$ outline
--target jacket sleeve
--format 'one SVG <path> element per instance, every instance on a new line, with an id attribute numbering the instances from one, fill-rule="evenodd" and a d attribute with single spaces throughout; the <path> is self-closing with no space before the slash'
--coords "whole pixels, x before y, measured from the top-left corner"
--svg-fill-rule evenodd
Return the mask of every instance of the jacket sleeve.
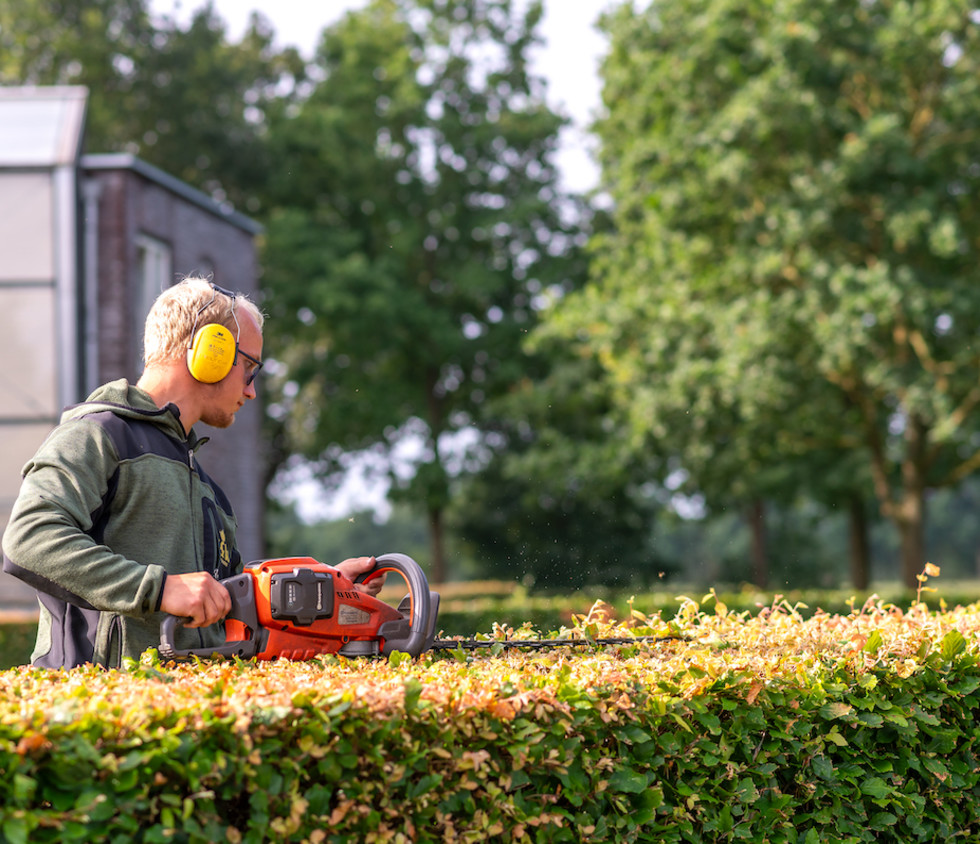
<path id="1" fill-rule="evenodd" d="M 98 424 L 82 419 L 64 423 L 54 430 L 25 468 L 23 481 L 2 541 L 4 570 L 22 579 L 38 590 L 81 607 L 136 616 L 148 615 L 158 608 L 166 573 L 162 566 L 137 562 L 116 553 L 98 541 L 92 528 L 110 502 L 119 462 L 111 440 Z"/>

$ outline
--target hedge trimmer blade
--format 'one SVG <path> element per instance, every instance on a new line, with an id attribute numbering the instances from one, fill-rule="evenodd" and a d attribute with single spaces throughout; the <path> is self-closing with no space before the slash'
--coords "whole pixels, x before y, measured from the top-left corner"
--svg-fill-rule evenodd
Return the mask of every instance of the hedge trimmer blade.
<path id="1" fill-rule="evenodd" d="M 479 640 L 474 638 L 466 639 L 434 639 L 429 650 L 471 650 L 488 649 L 498 645 L 505 649 L 524 648 L 538 650 L 543 650 L 554 647 L 577 647 L 636 644 L 645 643 L 657 643 L 682 639 L 678 636 L 671 635 L 667 636 L 650 636 L 599 638 L 521 639 L 501 639 Z"/>

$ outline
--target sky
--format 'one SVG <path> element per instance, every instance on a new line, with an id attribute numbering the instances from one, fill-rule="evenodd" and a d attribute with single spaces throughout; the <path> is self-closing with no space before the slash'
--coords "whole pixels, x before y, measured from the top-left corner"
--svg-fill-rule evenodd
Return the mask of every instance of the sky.
<path id="1" fill-rule="evenodd" d="M 572 118 L 572 127 L 563 133 L 558 161 L 564 186 L 572 191 L 586 191 L 596 186 L 597 170 L 591 154 L 587 127 L 596 115 L 601 99 L 597 68 L 606 44 L 594 25 L 602 11 L 609 7 L 613 0 L 544 0 L 545 13 L 540 30 L 545 42 L 534 58 L 534 70 L 547 80 L 549 103 L 553 109 Z M 321 31 L 350 10 L 364 7 L 367 0 L 213 0 L 215 11 L 227 23 L 229 37 L 236 41 L 245 30 L 252 11 L 258 11 L 271 22 L 280 46 L 296 46 L 305 57 L 312 57 Z M 182 22 L 188 20 L 195 10 L 205 4 L 205 0 L 151 0 L 151 8 L 157 13 L 169 15 Z"/>

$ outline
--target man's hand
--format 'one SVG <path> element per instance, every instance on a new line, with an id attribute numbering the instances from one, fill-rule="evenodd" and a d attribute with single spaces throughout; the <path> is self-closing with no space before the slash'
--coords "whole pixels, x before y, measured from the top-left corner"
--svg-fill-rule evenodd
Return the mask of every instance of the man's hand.
<path id="1" fill-rule="evenodd" d="M 337 564 L 336 568 L 353 581 L 358 575 L 368 573 L 376 567 L 376 559 L 372 557 L 349 558 Z M 377 596 L 385 582 L 386 575 L 381 575 L 365 583 L 354 584 L 356 589 L 373 597 Z"/>
<path id="2" fill-rule="evenodd" d="M 184 626 L 193 628 L 207 626 L 223 619 L 231 611 L 231 598 L 226 588 L 208 572 L 194 572 L 180 575 L 168 575 L 165 581 L 160 607 L 160 611 L 182 618 L 191 618 Z"/>

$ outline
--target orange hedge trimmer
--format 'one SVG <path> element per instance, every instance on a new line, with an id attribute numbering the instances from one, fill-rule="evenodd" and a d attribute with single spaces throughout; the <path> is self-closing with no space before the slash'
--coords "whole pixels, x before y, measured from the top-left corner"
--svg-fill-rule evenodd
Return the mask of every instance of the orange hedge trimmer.
<path id="1" fill-rule="evenodd" d="M 218 647 L 178 649 L 174 643 L 183 619 L 168 615 L 162 624 L 159 654 L 163 660 L 217 656 L 264 660 L 276 658 L 307 659 L 323 654 L 350 656 L 388 655 L 396 651 L 415 657 L 428 650 L 448 650 L 505 647 L 545 648 L 555 646 L 626 644 L 675 638 L 658 637 L 519 640 L 435 639 L 439 594 L 430 590 L 424 572 L 412 558 L 402 554 L 387 554 L 376 557 L 376 568 L 352 581 L 336 568 L 304 556 L 260 561 L 247 564 L 242 574 L 221 581 L 231 595 L 232 609 L 225 621 L 226 643 Z M 397 608 L 356 589 L 356 585 L 390 573 L 402 576 L 409 590 Z"/>

